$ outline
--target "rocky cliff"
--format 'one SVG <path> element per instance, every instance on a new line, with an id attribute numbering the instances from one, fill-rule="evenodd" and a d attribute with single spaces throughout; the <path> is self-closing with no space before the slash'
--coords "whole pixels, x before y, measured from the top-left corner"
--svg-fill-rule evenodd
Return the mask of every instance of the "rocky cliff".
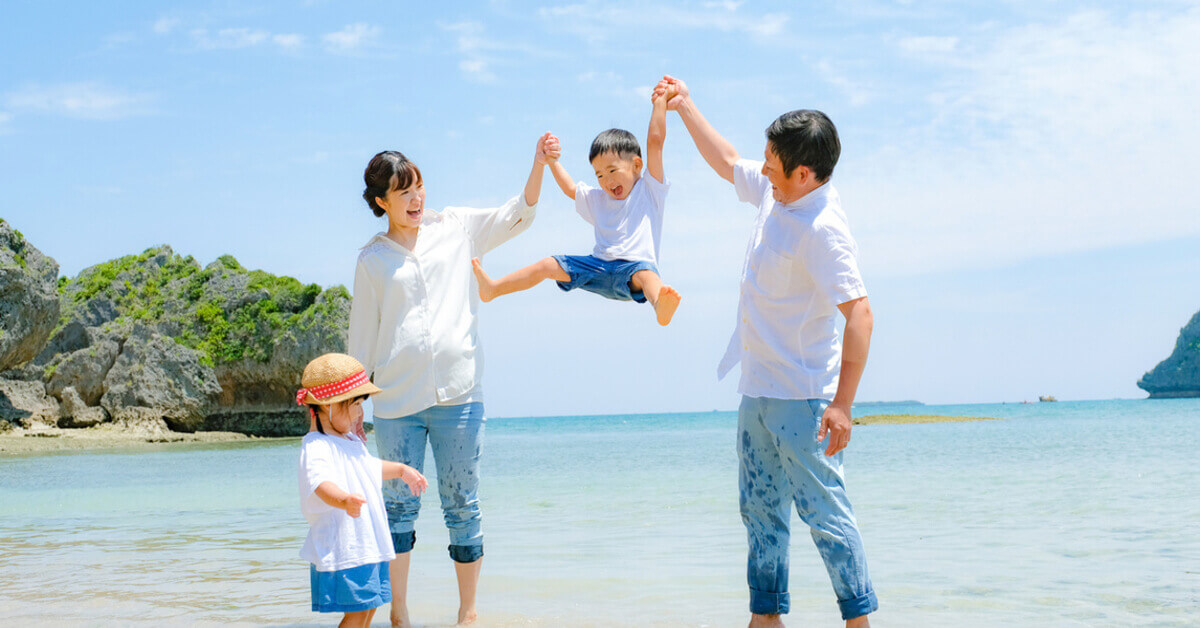
<path id="1" fill-rule="evenodd" d="M 1170 356 L 1144 375 L 1136 384 L 1149 393 L 1151 398 L 1192 397 L 1200 397 L 1200 312 L 1197 312 L 1181 331 L 1174 350 Z"/>
<path id="2" fill-rule="evenodd" d="M 0 372 L 34 358 L 48 337 L 59 315 L 59 300 L 56 291 L 58 264 L 27 242 L 21 233 L 15 230 L 4 220 L 0 218 Z"/>
<path id="3" fill-rule="evenodd" d="M 166 245 L 87 268 L 76 277 L 56 279 L 51 306 L 5 313 L 4 338 L 10 337 L 9 327 L 45 329 L 31 350 L 29 341 L 3 366 L 22 365 L 3 373 L 0 382 L 0 430 L 5 422 L 25 427 L 52 424 L 62 427 L 82 427 L 108 422 L 150 432 L 217 430 L 272 436 L 304 434 L 308 425 L 307 414 L 293 402 L 300 374 L 309 359 L 324 352 L 345 350 L 350 298 L 344 286 L 322 290 L 320 286 L 245 268 L 229 255 L 203 267 L 190 256 L 180 256 Z M 11 292 L 5 275 L 0 274 L 0 294 Z M 32 268 L 34 256 L 25 253 L 25 263 Z"/>

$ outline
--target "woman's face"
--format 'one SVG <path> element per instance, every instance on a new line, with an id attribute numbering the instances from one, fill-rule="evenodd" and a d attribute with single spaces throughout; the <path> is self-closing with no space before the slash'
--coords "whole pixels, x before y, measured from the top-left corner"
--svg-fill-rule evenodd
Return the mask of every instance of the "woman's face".
<path id="1" fill-rule="evenodd" d="M 377 199 L 377 203 L 387 212 L 389 223 L 394 227 L 402 229 L 415 229 L 420 226 L 424 208 L 425 192 L 422 181 L 418 180 L 405 189 L 391 189 L 386 196 Z"/>

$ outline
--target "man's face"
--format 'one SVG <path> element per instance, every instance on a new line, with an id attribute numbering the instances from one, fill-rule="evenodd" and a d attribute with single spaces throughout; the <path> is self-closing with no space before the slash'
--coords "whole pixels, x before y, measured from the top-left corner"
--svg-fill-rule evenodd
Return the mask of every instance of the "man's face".
<path id="1" fill-rule="evenodd" d="M 805 166 L 799 166 L 793 170 L 790 177 L 785 177 L 783 164 L 774 151 L 772 145 L 768 142 L 764 152 L 765 158 L 761 173 L 767 177 L 772 185 L 772 195 L 775 200 L 782 203 L 791 203 L 801 198 L 808 192 L 812 177 L 812 171 Z"/>
<path id="2" fill-rule="evenodd" d="M 611 197 L 617 200 L 625 199 L 640 176 L 642 161 L 640 157 L 624 157 L 612 152 L 598 155 L 592 162 L 599 185 Z"/>

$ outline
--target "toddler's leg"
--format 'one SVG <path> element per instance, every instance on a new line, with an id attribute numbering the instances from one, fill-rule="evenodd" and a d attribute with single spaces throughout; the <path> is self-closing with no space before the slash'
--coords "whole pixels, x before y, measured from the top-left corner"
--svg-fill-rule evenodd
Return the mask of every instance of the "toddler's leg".
<path id="1" fill-rule="evenodd" d="M 491 279 L 482 269 L 480 260 L 476 258 L 471 261 L 479 287 L 481 301 L 488 302 L 499 296 L 529 289 L 546 279 L 552 279 L 557 281 L 566 282 L 570 281 L 570 277 L 553 257 L 547 257 L 535 263 L 518 270 L 498 280 Z"/>
<path id="2" fill-rule="evenodd" d="M 646 295 L 647 299 L 654 307 L 658 323 L 666 327 L 670 322 L 682 298 L 675 289 L 662 283 L 661 278 L 653 271 L 644 269 L 633 273 L 630 283 L 633 288 L 642 292 Z"/>

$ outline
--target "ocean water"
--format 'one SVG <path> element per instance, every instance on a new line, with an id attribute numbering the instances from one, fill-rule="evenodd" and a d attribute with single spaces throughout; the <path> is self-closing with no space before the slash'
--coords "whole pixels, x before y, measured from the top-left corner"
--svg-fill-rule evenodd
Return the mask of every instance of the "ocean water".
<path id="1" fill-rule="evenodd" d="M 1196 626 L 1200 619 L 1200 400 L 1117 400 L 1001 405 L 871 407 L 856 414 L 902 412 L 999 417 L 1000 421 L 856 427 L 846 457 L 846 473 L 881 607 L 873 619 L 878 626 Z M 748 618 L 744 576 L 746 543 L 737 508 L 734 412 L 692 414 L 488 419 L 482 483 L 486 552 L 480 590 L 481 626 L 743 626 Z M 332 625 L 338 617 L 309 612 L 307 565 L 296 556 L 307 528 L 297 508 L 297 439 L 220 445 L 163 446 L 162 450 L 0 458 L 0 625 Z M 419 626 L 451 626 L 458 601 L 435 490 L 425 495 L 410 580 L 410 615 Z M 809 537 L 794 518 L 789 626 L 841 625 L 831 587 Z M 374 624 L 387 625 L 385 607 Z"/>

